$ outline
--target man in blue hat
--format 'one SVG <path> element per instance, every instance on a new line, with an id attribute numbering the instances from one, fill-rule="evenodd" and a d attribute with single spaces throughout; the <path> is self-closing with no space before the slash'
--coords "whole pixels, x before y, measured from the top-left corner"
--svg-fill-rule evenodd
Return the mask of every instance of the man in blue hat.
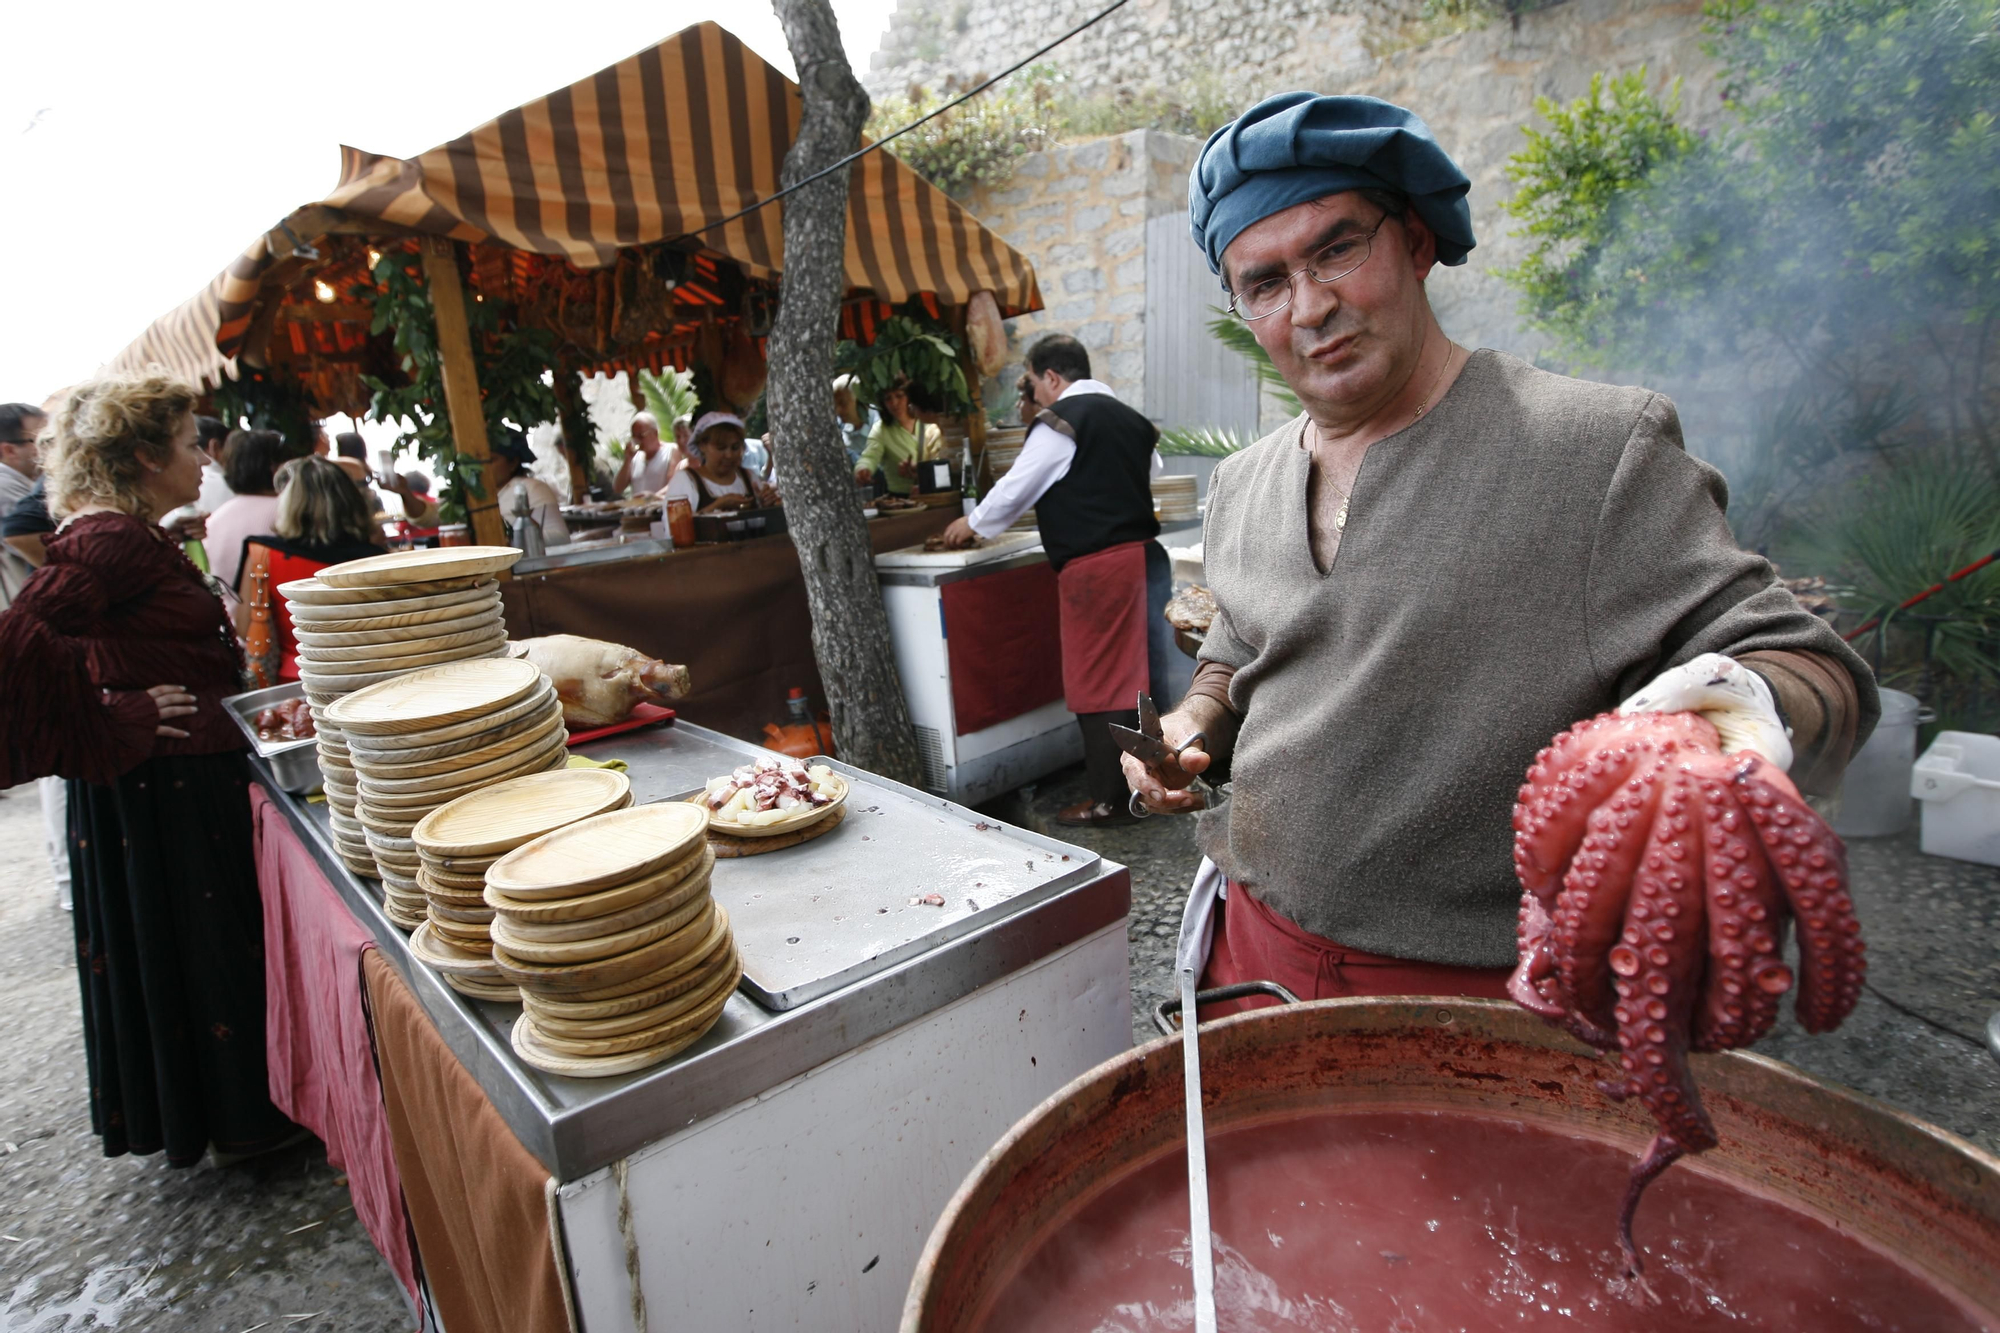
<path id="1" fill-rule="evenodd" d="M 1729 534 L 1721 475 L 1685 453 L 1674 405 L 1657 393 L 1551 375 L 1499 352 L 1458 347 L 1432 314 L 1425 283 L 1474 248 L 1466 177 L 1412 112 L 1374 98 L 1299 93 L 1270 97 L 1209 139 L 1190 177 L 1191 227 L 1235 317 L 1246 322 L 1305 407 L 1300 417 L 1218 466 L 1211 483 L 1204 536 L 1205 576 L 1219 606 L 1191 692 L 1163 722 L 1168 742 L 1207 737 L 1181 764 L 1190 773 L 1229 763 L 1232 799 L 1201 817 L 1204 884 L 1226 879 L 1206 984 L 1273 976 L 1307 997 L 1364 994 L 1505 994 L 1520 893 L 1511 865 L 1511 804 L 1535 753 L 1575 721 L 1612 709 L 1696 708 L 1812 791 L 1828 788 L 1877 717 L 1875 686 L 1865 665 Z M 1134 802 L 1159 813 L 1193 810 L 1201 801 L 1127 756 Z"/>

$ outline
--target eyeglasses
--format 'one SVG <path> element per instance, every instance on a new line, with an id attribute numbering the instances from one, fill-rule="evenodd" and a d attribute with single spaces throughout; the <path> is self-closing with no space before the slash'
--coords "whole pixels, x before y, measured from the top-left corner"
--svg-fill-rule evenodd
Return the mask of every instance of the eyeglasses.
<path id="1" fill-rule="evenodd" d="M 1292 302 L 1293 280 L 1302 272 L 1321 285 L 1330 284 L 1352 273 L 1364 264 L 1370 256 L 1372 240 L 1389 218 L 1385 215 L 1368 233 L 1338 237 L 1321 249 L 1307 266 L 1281 277 L 1268 277 L 1253 284 L 1243 292 L 1230 292 L 1228 307 L 1230 313 L 1247 322 L 1260 320 L 1285 310 Z"/>

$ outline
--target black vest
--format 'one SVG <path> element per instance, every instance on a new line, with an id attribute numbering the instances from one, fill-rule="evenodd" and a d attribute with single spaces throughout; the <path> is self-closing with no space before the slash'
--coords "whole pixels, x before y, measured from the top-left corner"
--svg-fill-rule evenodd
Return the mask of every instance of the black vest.
<path id="1" fill-rule="evenodd" d="M 1107 393 L 1072 395 L 1043 410 L 1039 419 L 1073 439 L 1076 451 L 1068 472 L 1037 500 L 1035 508 L 1043 545 L 1051 565 L 1059 572 L 1067 561 L 1132 541 L 1149 540 L 1159 534 L 1150 486 L 1152 456 L 1158 437 L 1157 428 L 1140 413 Z"/>

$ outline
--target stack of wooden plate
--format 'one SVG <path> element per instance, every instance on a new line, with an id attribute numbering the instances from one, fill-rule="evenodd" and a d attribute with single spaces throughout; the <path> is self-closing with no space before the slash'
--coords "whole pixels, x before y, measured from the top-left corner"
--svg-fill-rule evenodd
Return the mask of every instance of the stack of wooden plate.
<path id="1" fill-rule="evenodd" d="M 705 812 L 683 801 L 633 807 L 583 820 L 529 842 L 487 866 L 485 900 L 496 914 L 490 925 L 493 962 L 502 977 L 520 988 L 523 1011 L 512 1032 L 513 1049 L 527 1063 L 548 1073 L 577 1077 L 618 1075 L 657 1064 L 699 1039 L 715 1024 L 742 973 L 726 915 L 708 892 L 714 858 L 705 840 Z"/>
<path id="2" fill-rule="evenodd" d="M 1156 517 L 1164 524 L 1192 522 L 1199 518 L 1197 479 L 1190 475 L 1158 475 L 1151 478 L 1151 492 L 1155 503 Z"/>
<path id="3" fill-rule="evenodd" d="M 523 659 L 497 657 L 420 668 L 341 697 L 325 708 L 327 722 L 340 731 L 354 775 L 355 819 L 362 831 L 363 845 L 384 885 L 386 913 L 403 929 L 414 929 L 427 918 L 428 902 L 417 876 L 422 864 L 412 835 L 417 824 L 435 809 L 472 792 L 517 777 L 566 766 L 568 737 L 555 688 L 535 665 Z"/>
<path id="4" fill-rule="evenodd" d="M 411 936 L 412 953 L 439 971 L 450 986 L 475 998 L 516 1001 L 520 993 L 494 966 L 489 926 L 496 913 L 484 900 L 484 873 L 493 861 L 525 843 L 571 823 L 630 805 L 630 781 L 623 773 L 601 769 L 565 769 L 508 780 L 451 801 L 426 815 L 411 832 L 420 864 L 416 879 L 427 901 L 427 921 Z"/>
<path id="5" fill-rule="evenodd" d="M 331 566 L 313 578 L 287 583 L 277 590 L 289 604 L 302 681 L 315 718 L 320 762 L 337 850 L 349 868 L 372 878 L 377 872 L 356 813 L 356 776 L 344 735 L 326 721 L 324 710 L 342 696 L 420 667 L 497 655 L 506 649 L 498 584 L 489 576 L 512 565 L 522 554 L 514 548 L 472 547 L 395 553 Z"/>

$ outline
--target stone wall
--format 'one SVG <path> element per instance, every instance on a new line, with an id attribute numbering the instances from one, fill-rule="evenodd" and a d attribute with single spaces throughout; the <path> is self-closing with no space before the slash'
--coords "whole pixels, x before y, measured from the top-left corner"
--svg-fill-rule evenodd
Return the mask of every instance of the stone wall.
<path id="1" fill-rule="evenodd" d="M 1161 214 L 1186 211 L 1186 178 L 1199 145 L 1184 137 L 1143 130 L 1030 155 L 1004 188 L 978 191 L 968 202 L 977 217 L 1027 256 L 1035 268 L 1047 309 L 1007 322 L 1015 362 L 988 382 L 990 407 L 1010 404 L 1021 353 L 1041 332 L 1058 331 L 1074 334 L 1091 351 L 1094 373 L 1130 404 L 1145 402 L 1146 221 Z"/>

